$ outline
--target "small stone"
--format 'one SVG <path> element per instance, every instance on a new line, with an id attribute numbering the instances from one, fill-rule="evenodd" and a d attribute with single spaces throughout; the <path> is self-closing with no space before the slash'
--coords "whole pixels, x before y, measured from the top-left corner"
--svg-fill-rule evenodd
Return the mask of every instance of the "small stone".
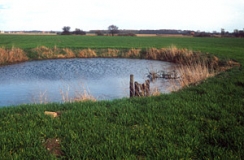
<path id="1" fill-rule="evenodd" d="M 54 117 L 54 118 L 58 116 L 58 113 L 56 112 L 45 111 L 44 114 L 47 115 Z"/>

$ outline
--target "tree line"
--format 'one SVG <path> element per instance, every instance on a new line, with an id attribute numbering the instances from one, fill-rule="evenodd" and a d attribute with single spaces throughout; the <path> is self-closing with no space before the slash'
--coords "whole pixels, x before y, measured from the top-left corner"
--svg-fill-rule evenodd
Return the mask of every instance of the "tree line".
<path id="1" fill-rule="evenodd" d="M 67 26 L 65 26 L 61 29 L 63 29 L 63 33 L 62 31 L 61 35 L 73 35 L 71 34 L 78 35 L 86 35 L 86 32 L 81 30 L 78 28 L 74 29 L 76 30 L 72 32 L 70 31 L 71 27 Z"/>
<path id="2" fill-rule="evenodd" d="M 73 31 L 72 32 L 70 31 L 71 27 L 67 26 L 65 26 L 62 28 L 63 32 L 62 30 L 61 35 L 73 35 L 71 34 L 76 35 L 86 35 L 86 32 L 77 28 Z M 110 25 L 108 28 L 109 33 L 113 36 L 118 33 L 119 33 L 119 30 L 117 26 L 115 25 Z M 97 31 L 96 34 L 99 35 L 104 35 L 104 33 L 100 31 Z"/>
<path id="3" fill-rule="evenodd" d="M 220 32 L 212 31 L 214 32 L 204 32 L 189 30 L 179 30 L 169 29 L 149 30 L 119 30 L 119 28 L 115 25 L 110 25 L 107 30 L 90 30 L 89 33 L 92 33 L 97 35 L 98 36 L 108 35 L 115 36 L 113 35 L 124 36 L 136 36 L 136 34 L 154 34 L 158 35 L 163 34 L 172 34 L 189 35 L 197 37 L 210 37 L 214 36 L 229 37 L 244 37 L 244 29 L 242 30 L 238 30 L 236 29 L 232 32 L 234 33 L 227 32 L 222 28 Z M 73 31 L 70 31 L 71 28 L 69 26 L 65 26 L 61 29 L 64 30 L 60 33 L 58 34 L 65 35 L 86 35 L 86 32 L 77 28 Z"/>

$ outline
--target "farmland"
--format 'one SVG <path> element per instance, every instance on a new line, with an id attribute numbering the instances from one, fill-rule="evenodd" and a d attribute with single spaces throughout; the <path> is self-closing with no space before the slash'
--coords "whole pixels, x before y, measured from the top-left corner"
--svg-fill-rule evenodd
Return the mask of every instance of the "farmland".
<path id="1" fill-rule="evenodd" d="M 44 159 L 62 158 L 67 159 L 244 159 L 244 153 L 244 67 L 244 39 L 234 38 L 201 38 L 179 37 L 106 37 L 72 36 L 50 36 L 0 35 L 0 47 L 9 48 L 15 47 L 23 49 L 30 57 L 34 57 L 32 49 L 39 46 L 75 49 L 89 49 L 99 50 L 109 48 L 113 49 L 126 50 L 133 48 L 143 49 L 168 47 L 173 45 L 179 48 L 184 48 L 214 55 L 222 59 L 231 59 L 239 62 L 241 66 L 230 69 L 206 80 L 200 84 L 187 87 L 177 92 L 158 96 L 141 98 L 121 99 L 110 101 L 92 101 L 68 103 L 33 104 L 0 108 L 0 156 L 4 159 Z M 45 111 L 58 111 L 62 114 L 55 119 L 44 114 Z M 57 142 L 56 148 L 48 148 L 47 144 L 52 140 Z"/>

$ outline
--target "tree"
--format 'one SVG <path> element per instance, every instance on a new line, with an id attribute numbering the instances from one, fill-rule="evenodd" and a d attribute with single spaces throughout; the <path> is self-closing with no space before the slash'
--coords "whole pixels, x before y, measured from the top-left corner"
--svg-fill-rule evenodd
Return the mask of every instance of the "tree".
<path id="1" fill-rule="evenodd" d="M 63 29 L 62 35 L 69 35 L 70 33 L 70 27 L 68 26 L 64 26 Z"/>
<path id="2" fill-rule="evenodd" d="M 104 34 L 102 31 L 98 30 L 94 33 L 98 36 L 103 36 Z"/>
<path id="3" fill-rule="evenodd" d="M 108 28 L 110 35 L 111 33 L 113 37 L 114 35 L 115 34 L 119 32 L 118 27 L 114 25 L 110 25 Z"/>
<path id="4" fill-rule="evenodd" d="M 76 28 L 74 32 L 73 33 L 73 34 L 80 35 L 86 35 L 86 32 L 83 31 L 78 28 Z"/>
<path id="5" fill-rule="evenodd" d="M 225 35 L 226 31 L 225 33 L 225 29 L 221 28 L 221 35 Z"/>

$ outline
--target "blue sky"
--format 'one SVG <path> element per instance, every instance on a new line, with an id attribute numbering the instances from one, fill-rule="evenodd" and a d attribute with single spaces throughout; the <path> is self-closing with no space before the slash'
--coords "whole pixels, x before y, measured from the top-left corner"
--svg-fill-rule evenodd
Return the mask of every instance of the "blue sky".
<path id="1" fill-rule="evenodd" d="M 184 30 L 188 29 L 198 31 L 220 31 L 221 28 L 231 32 L 235 29 L 243 30 L 244 26 L 244 0 L 149 0 L 81 0 L 26 0 L 0 0 L 0 30 L 10 31 L 11 30 L 49 30 L 61 31 L 63 26 L 70 26 L 72 31 L 73 29 L 78 28 L 86 31 L 100 29 L 107 29 L 108 26 L 112 24 L 117 25 L 121 29 L 180 29 Z"/>

